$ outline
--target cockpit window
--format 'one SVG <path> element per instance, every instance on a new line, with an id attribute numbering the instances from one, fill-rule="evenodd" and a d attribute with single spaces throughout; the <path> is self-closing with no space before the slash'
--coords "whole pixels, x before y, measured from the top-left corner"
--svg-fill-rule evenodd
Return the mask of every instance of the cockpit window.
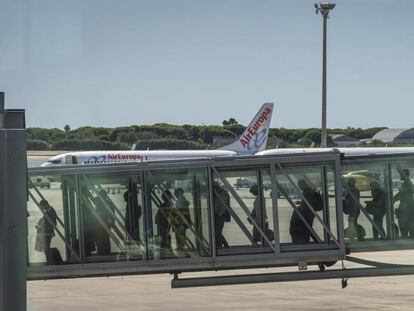
<path id="1" fill-rule="evenodd" d="M 56 160 L 52 160 L 46 161 L 49 163 L 56 164 L 60 164 L 62 161 L 58 159 Z"/>

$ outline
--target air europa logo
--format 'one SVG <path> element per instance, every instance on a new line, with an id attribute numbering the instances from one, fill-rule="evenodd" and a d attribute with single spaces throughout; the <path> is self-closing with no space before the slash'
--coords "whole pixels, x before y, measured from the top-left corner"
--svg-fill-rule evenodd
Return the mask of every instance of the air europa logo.
<path id="1" fill-rule="evenodd" d="M 245 148 L 250 151 L 253 150 L 257 151 L 258 150 L 263 146 L 267 139 L 267 130 L 268 129 L 264 128 L 262 130 L 257 132 L 251 140 L 250 142 Z"/>
<path id="2" fill-rule="evenodd" d="M 247 134 L 243 135 L 240 139 L 240 143 L 246 148 L 250 149 L 250 143 L 253 137 L 257 134 L 260 127 L 268 120 L 269 116 L 271 113 L 271 109 L 267 106 L 265 109 L 257 119 L 253 126 L 249 127 L 247 130 Z"/>
<path id="3" fill-rule="evenodd" d="M 93 156 L 86 160 L 87 163 L 96 163 L 110 161 L 136 161 L 140 159 L 142 157 L 138 154 L 130 154 L 110 153 L 110 154 L 98 156 Z"/>
<path id="4" fill-rule="evenodd" d="M 119 154 L 108 154 L 107 160 L 108 159 L 109 161 L 120 160 L 130 160 L 135 161 L 140 159 L 141 158 L 139 154 L 121 154 L 117 153 Z"/>

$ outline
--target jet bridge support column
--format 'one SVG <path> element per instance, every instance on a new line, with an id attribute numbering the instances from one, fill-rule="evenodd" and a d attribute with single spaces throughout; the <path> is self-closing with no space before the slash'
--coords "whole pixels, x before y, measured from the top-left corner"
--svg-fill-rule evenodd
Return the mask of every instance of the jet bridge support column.
<path id="1" fill-rule="evenodd" d="M 24 110 L 4 110 L 4 93 L 0 93 L 0 311 L 26 311 L 26 275 L 27 253 L 27 213 L 26 209 L 27 189 L 27 168 L 26 145 L 25 116 Z"/>

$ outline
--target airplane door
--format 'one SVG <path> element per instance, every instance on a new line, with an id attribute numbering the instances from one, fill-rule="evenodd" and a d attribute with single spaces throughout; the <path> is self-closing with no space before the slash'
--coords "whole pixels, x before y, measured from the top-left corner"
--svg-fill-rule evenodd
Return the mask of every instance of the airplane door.
<path id="1" fill-rule="evenodd" d="M 72 164 L 72 156 L 70 155 L 65 155 L 64 163 L 67 164 Z"/>

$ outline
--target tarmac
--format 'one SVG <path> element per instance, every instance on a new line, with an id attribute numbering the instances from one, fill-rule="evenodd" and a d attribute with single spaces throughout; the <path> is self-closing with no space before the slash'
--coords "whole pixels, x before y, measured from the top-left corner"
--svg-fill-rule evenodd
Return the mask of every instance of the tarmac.
<path id="1" fill-rule="evenodd" d="M 173 289 L 169 287 L 171 275 L 145 275 L 139 276 L 62 280 L 34 281 L 28 283 L 28 310 L 35 311 L 48 311 L 117 310 L 121 311 L 150 310 L 175 310 L 179 311 L 194 310 L 333 310 L 414 310 L 414 277 L 410 276 L 351 279 L 347 288 L 341 289 L 340 280 L 306 281 L 243 285 Z"/>
<path id="2" fill-rule="evenodd" d="M 145 275 L 137 276 L 36 281 L 28 281 L 28 311 L 54 311 L 111 310 L 127 311 L 144 310 L 171 310 L 184 311 L 200 310 L 290 310 L 294 311 L 317 310 L 414 310 L 414 276 L 359 278 L 349 279 L 347 288 L 341 289 L 341 279 L 241 285 L 173 289 L 169 288 L 172 275 Z M 414 250 L 405 251 L 378 252 L 359 254 L 361 258 L 397 264 L 414 264 Z M 256 269 L 244 271 L 238 270 L 222 272 L 209 272 L 188 274 L 184 277 L 194 276 L 221 275 L 255 273 L 267 273 L 278 271 L 277 269 Z M 347 267 L 353 266 L 348 263 Z"/>

